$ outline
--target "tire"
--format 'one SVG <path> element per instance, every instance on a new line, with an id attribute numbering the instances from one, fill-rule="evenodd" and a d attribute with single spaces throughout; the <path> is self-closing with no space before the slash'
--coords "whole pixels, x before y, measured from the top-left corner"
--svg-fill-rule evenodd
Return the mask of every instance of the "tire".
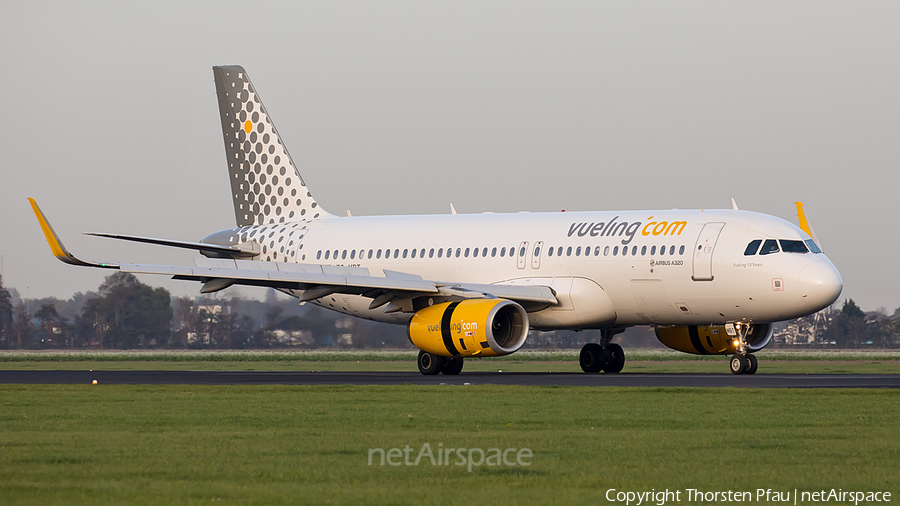
<path id="1" fill-rule="evenodd" d="M 603 370 L 607 373 L 617 373 L 621 372 L 625 364 L 625 360 L 624 351 L 620 345 L 611 342 L 607 347 L 606 351 L 609 353 L 609 359 Z"/>
<path id="2" fill-rule="evenodd" d="M 751 375 L 756 373 L 758 368 L 758 361 L 756 357 L 752 354 L 748 354 L 746 358 L 748 359 L 749 365 L 745 373 Z"/>
<path id="3" fill-rule="evenodd" d="M 445 358 L 441 356 L 425 352 L 420 350 L 418 355 L 417 362 L 420 373 L 424 375 L 436 375 L 440 373 L 445 362 Z"/>
<path id="4" fill-rule="evenodd" d="M 749 362 L 747 358 L 743 356 L 735 354 L 732 357 L 730 361 L 730 368 L 732 373 L 736 375 L 744 374 L 748 370 L 749 366 Z"/>
<path id="5" fill-rule="evenodd" d="M 586 373 L 598 373 L 603 367 L 605 362 L 604 358 L 608 358 L 600 345 L 596 343 L 589 343 L 584 345 L 580 353 L 579 359 L 579 363 L 582 369 Z"/>
<path id="6" fill-rule="evenodd" d="M 464 359 L 461 357 L 444 357 L 444 363 L 441 369 L 441 373 L 445 375 L 458 375 L 463 368 L 464 363 Z"/>

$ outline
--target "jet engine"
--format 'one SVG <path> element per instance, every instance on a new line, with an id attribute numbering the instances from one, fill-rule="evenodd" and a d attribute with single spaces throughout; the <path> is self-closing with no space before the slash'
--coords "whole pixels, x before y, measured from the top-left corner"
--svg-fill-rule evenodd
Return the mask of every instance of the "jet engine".
<path id="1" fill-rule="evenodd" d="M 513 353 L 523 347 L 529 328 L 527 313 L 520 305 L 512 301 L 501 299 L 471 299 L 433 305 L 415 313 L 408 326 L 408 336 L 413 345 L 425 352 L 441 356 L 472 357 L 501 356 Z"/>
<path id="2" fill-rule="evenodd" d="M 706 355 L 724 355 L 735 354 L 737 350 L 734 337 L 728 335 L 724 325 L 692 325 L 690 326 L 658 326 L 655 332 L 659 341 L 667 347 L 686 353 Z M 756 352 L 762 349 L 770 343 L 774 332 L 773 324 L 752 324 L 746 336 L 747 352 Z"/>

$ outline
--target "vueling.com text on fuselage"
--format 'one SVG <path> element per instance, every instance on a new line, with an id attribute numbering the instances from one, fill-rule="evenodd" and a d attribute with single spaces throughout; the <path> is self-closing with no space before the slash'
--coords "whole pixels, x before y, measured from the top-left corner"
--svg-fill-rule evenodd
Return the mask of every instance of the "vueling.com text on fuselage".
<path id="1" fill-rule="evenodd" d="M 653 221 L 653 216 L 648 217 L 646 224 L 639 221 L 631 223 L 625 222 L 617 222 L 618 216 L 606 222 L 592 222 L 572 223 L 569 228 L 567 238 L 576 235 L 580 237 L 601 237 L 626 236 L 621 242 L 624 245 L 630 244 L 639 229 L 644 236 L 680 236 L 687 225 L 687 221 Z"/>

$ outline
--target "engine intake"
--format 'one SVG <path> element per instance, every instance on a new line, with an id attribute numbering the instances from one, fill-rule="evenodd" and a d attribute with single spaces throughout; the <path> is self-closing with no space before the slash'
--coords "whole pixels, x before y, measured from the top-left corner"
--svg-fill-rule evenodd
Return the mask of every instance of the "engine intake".
<path id="1" fill-rule="evenodd" d="M 471 357 L 496 356 L 508 355 L 520 349 L 524 344 L 529 328 L 527 313 L 520 305 L 512 301 L 500 299 L 478 299 L 441 303 L 418 311 L 411 320 L 408 326 L 408 336 L 413 345 L 426 352 L 444 356 Z"/>
<path id="2" fill-rule="evenodd" d="M 735 353 L 734 339 L 727 335 L 724 325 L 693 325 L 689 326 L 658 326 L 655 332 L 659 341 L 667 347 L 686 353 L 706 355 L 727 355 Z M 749 352 L 756 352 L 762 349 L 770 343 L 774 332 L 773 324 L 752 324 L 746 338 Z"/>

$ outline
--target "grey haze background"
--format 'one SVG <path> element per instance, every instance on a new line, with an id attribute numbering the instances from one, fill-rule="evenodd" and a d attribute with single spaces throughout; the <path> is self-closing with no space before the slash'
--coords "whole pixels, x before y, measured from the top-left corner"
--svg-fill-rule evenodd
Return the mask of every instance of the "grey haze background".
<path id="1" fill-rule="evenodd" d="M 30 297 L 59 296 L 96 288 L 108 272 L 67 266 L 53 259 L 25 198 L 36 197 L 68 248 L 93 260 L 191 264 L 192 252 L 85 237 L 80 232 L 100 231 L 193 240 L 234 224 L 211 66 L 238 63 L 247 69 L 310 188 L 322 206 L 336 214 L 447 213 L 451 201 L 460 212 L 694 208 L 728 208 L 733 196 L 741 207 L 796 221 L 793 201 L 802 200 L 826 251 L 844 276 L 845 294 L 867 309 L 900 307 L 897 270 L 900 95 L 900 3 L 892 2 L 377 2 L 214 2 L 5 2 L 0 18 L 2 201 L 4 282 Z M 184 295 L 196 295 L 200 285 L 147 276 L 144 281 Z"/>

